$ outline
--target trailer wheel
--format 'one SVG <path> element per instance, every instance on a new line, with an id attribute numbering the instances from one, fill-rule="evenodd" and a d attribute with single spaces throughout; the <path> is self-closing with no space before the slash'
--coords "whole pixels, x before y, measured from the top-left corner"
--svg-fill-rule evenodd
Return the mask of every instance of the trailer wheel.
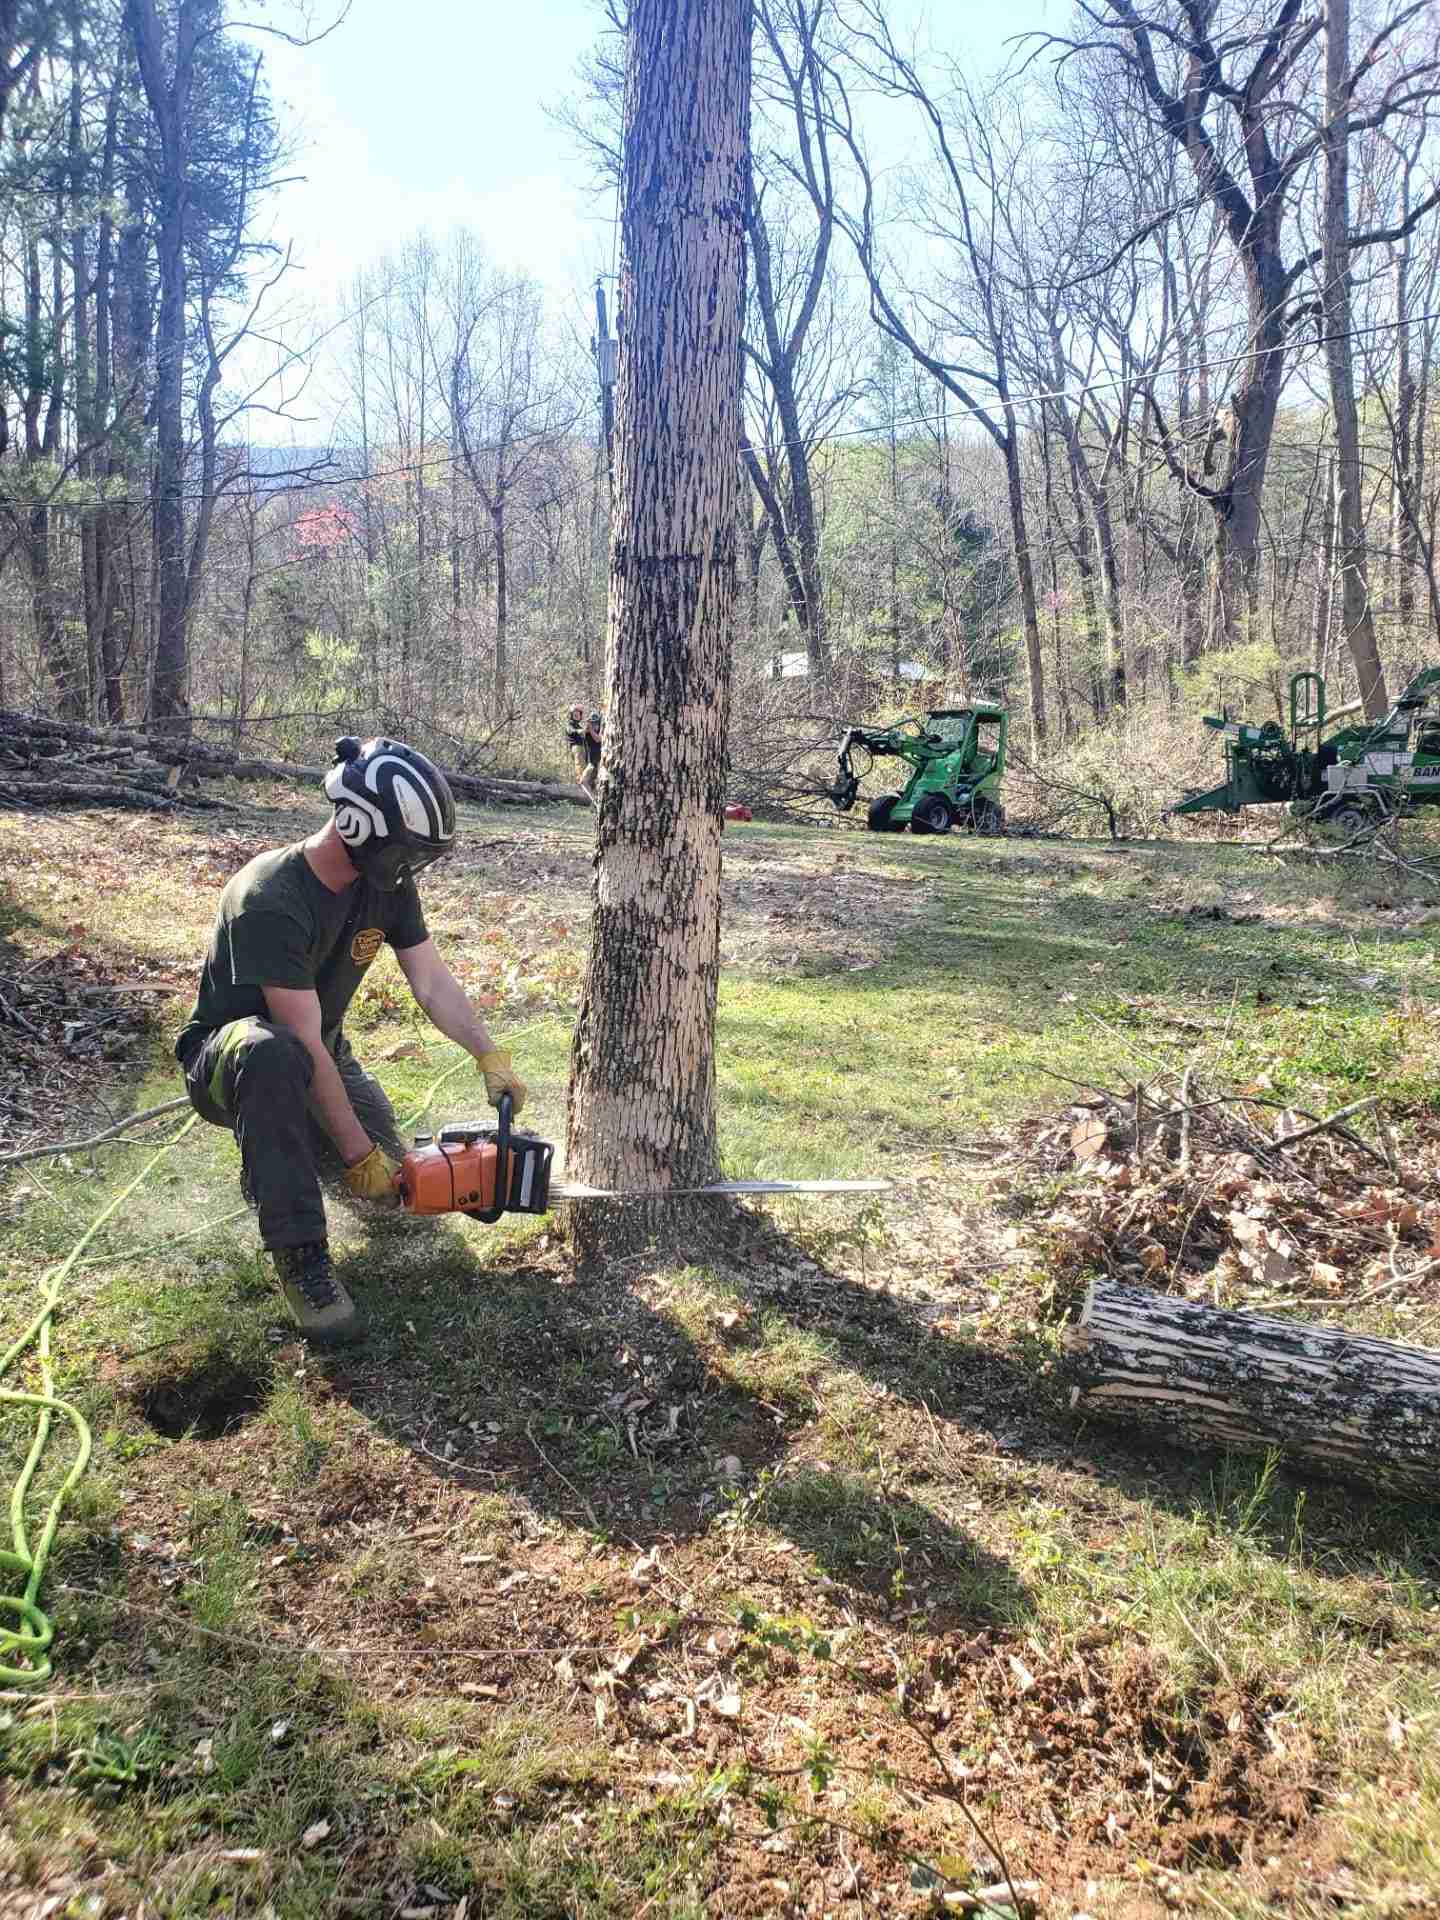
<path id="1" fill-rule="evenodd" d="M 867 829 L 876 832 L 892 832 L 902 830 L 891 824 L 890 816 L 899 798 L 898 792 L 877 797 L 870 802 L 867 813 Z"/>
<path id="2" fill-rule="evenodd" d="M 934 834 L 948 833 L 953 823 L 952 811 L 947 801 L 940 794 L 931 794 L 919 801 L 912 810 L 911 827 L 913 833 Z"/>
<path id="3" fill-rule="evenodd" d="M 1352 801 L 1343 804 L 1325 816 L 1323 824 L 1335 830 L 1347 839 L 1351 839 L 1371 825 L 1374 818 L 1370 811 L 1357 802 Z"/>

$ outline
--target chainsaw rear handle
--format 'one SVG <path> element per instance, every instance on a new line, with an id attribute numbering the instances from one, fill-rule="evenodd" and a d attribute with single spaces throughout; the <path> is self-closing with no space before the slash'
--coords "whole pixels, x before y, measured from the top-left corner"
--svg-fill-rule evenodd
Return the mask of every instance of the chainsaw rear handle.
<path id="1" fill-rule="evenodd" d="M 466 1209 L 467 1216 L 485 1224 L 492 1224 L 498 1221 L 507 1209 L 506 1202 L 510 1188 L 510 1174 L 509 1165 L 511 1128 L 513 1117 L 513 1098 L 509 1092 L 501 1094 L 496 1104 L 498 1119 L 496 1138 L 496 1159 L 494 1181 L 494 1204 L 488 1209 Z"/>

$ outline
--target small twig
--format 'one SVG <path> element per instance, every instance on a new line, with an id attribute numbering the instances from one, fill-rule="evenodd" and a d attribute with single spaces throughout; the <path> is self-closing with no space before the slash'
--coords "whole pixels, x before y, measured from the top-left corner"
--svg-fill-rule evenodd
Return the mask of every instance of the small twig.
<path id="1" fill-rule="evenodd" d="M 1019 1060 L 1016 1064 L 1023 1065 L 1073 1086 L 1099 1095 L 1123 1111 L 1127 1104 L 1124 1097 L 1102 1086 L 1070 1076 L 1044 1062 L 1029 1060 Z"/>
<path id="2" fill-rule="evenodd" d="M 0 995 L 0 1009 L 13 1021 L 38 1039 L 44 1040 L 45 1036 L 41 1030 L 16 1008 Z"/>
<path id="3" fill-rule="evenodd" d="M 110 1140 L 116 1135 L 142 1123 L 191 1106 L 187 1095 L 129 1116 L 112 1126 L 87 1138 L 32 1148 L 0 1156 L 0 1166 L 14 1165 L 38 1159 L 86 1150 Z"/>
<path id="4" fill-rule="evenodd" d="M 1339 1122 L 1357 1113 L 1377 1106 L 1380 1095 L 1367 1097 L 1338 1110 L 1332 1115 L 1294 1133 L 1273 1138 L 1267 1143 L 1273 1147 L 1288 1147 L 1322 1132 L 1330 1130 Z M 1374 1157 L 1384 1160 L 1382 1156 L 1375 1153 Z"/>
<path id="5" fill-rule="evenodd" d="M 592 1505 L 584 1495 L 553 1463 L 535 1438 L 531 1424 L 527 1421 L 525 1428 L 526 1437 L 546 1467 L 571 1493 L 580 1503 L 587 1515 L 594 1530 L 599 1534 L 605 1531 Z"/>
<path id="6" fill-rule="evenodd" d="M 970 1806 L 965 1781 L 957 1777 L 935 1740 L 930 1727 L 917 1727 L 915 1720 L 907 1713 L 906 1717 L 911 1727 L 920 1732 L 934 1761 L 950 1788 L 954 1803 L 958 1805 L 965 1819 L 984 1847 L 990 1851 L 999 1864 L 1011 1906 L 1017 1915 L 1022 1911 L 1018 1888 L 1026 1883 L 1017 1883 L 998 1837 L 983 1826 Z M 977 1903 L 987 1907 L 991 1904 L 981 1895 L 976 1895 Z"/>
<path id="7" fill-rule="evenodd" d="M 1195 1069 L 1193 1063 L 1186 1066 L 1182 1081 L 1181 1096 L 1179 1167 L 1182 1174 L 1189 1174 L 1191 1162 L 1191 1126 L 1192 1110 L 1189 1102 L 1192 1083 Z"/>
<path id="8" fill-rule="evenodd" d="M 1216 1053 L 1217 1064 L 1223 1054 L 1228 1043 L 1238 1009 L 1238 1005 L 1241 981 L 1237 976 L 1234 985 L 1231 1002 L 1226 1021 Z"/>
<path id="9" fill-rule="evenodd" d="M 1374 1301 L 1395 1288 L 1424 1278 L 1440 1264 L 1440 1258 L 1433 1258 L 1425 1261 L 1409 1273 L 1402 1272 L 1396 1265 L 1397 1246 L 1393 1241 L 1386 1253 L 1391 1277 L 1383 1280 L 1345 1303 L 1352 1308 Z"/>

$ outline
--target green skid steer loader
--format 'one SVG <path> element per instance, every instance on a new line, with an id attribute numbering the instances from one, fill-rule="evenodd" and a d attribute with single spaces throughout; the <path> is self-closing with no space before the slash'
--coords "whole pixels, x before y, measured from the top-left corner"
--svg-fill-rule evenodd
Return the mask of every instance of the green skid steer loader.
<path id="1" fill-rule="evenodd" d="M 979 704 L 971 707 L 938 709 L 882 729 L 851 727 L 843 736 L 838 755 L 839 775 L 828 796 L 839 811 L 850 811 L 858 797 L 861 781 L 877 757 L 894 756 L 910 764 L 913 770 L 903 790 L 874 797 L 868 804 L 867 827 L 872 831 L 941 834 L 956 828 L 990 835 L 1004 832 L 1005 816 L 999 797 L 1008 740 L 1008 714 L 999 704 Z"/>
<path id="2" fill-rule="evenodd" d="M 1252 805 L 1289 803 L 1292 812 L 1352 835 L 1405 807 L 1440 804 L 1440 667 L 1416 675 L 1382 720 L 1344 727 L 1326 735 L 1326 724 L 1358 710 L 1359 702 L 1327 714 L 1324 680 L 1312 671 L 1294 674 L 1289 685 L 1290 737 L 1277 721 L 1255 725 L 1220 716 L 1204 716 L 1205 726 L 1224 735 L 1227 780 L 1211 790 L 1191 793 L 1168 811 L 1176 815 L 1215 811 L 1235 812 Z"/>

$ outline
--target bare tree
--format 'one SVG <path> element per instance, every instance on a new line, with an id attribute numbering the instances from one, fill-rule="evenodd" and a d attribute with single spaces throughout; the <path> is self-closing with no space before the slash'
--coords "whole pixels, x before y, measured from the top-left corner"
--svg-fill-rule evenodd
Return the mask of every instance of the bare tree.
<path id="1" fill-rule="evenodd" d="M 913 183 L 914 225 L 930 240 L 946 247 L 947 265 L 931 286 L 902 288 L 901 277 L 882 252 L 875 178 L 836 57 L 828 63 L 829 90 L 824 109 L 853 164 L 859 183 L 859 204 L 837 215 L 866 276 L 873 319 L 948 391 L 990 438 L 1004 463 L 1009 517 L 1020 596 L 1032 737 L 1038 744 L 1046 735 L 1045 693 L 1034 566 L 1027 514 L 1022 456 L 1024 423 L 1013 385 L 1015 324 L 1006 217 L 1015 141 L 1004 151 L 1000 100 L 978 98 L 957 65 L 951 65 L 943 101 L 928 87 L 913 59 L 900 50 L 875 0 L 859 0 L 856 29 L 845 57 L 871 84 L 917 108 L 931 147 L 932 169 Z"/>
<path id="2" fill-rule="evenodd" d="M 489 519 L 493 542 L 495 592 L 494 713 L 505 711 L 509 682 L 509 514 L 518 491 L 526 485 L 579 415 L 579 404 L 545 339 L 543 297 L 538 284 L 524 276 L 485 271 L 476 250 L 461 243 L 454 256 L 450 294 L 454 332 L 448 371 L 451 426 L 464 468 Z"/>
<path id="3" fill-rule="evenodd" d="M 749 156 L 750 0 L 633 0 L 627 49 L 621 302 L 624 315 L 618 400 L 619 455 L 612 549 L 605 748 L 602 766 L 591 958 L 573 1048 L 567 1156 L 572 1174 L 606 1188 L 700 1185 L 716 1172 L 714 1029 L 719 947 L 720 842 L 731 675 L 731 621 L 737 582 L 740 413 L 739 368 Z M 574 1232 L 582 1256 L 694 1230 L 682 1207 L 577 1207 Z"/>
<path id="4" fill-rule="evenodd" d="M 781 144 L 764 146 L 751 169 L 748 227 L 751 269 L 751 319 L 744 342 L 744 354 L 763 387 L 751 418 L 773 419 L 777 433 L 748 436 L 743 450 L 747 470 L 765 512 L 793 611 L 804 635 L 811 675 L 823 679 L 831 668 L 820 557 L 820 528 L 812 466 L 816 442 L 843 412 L 854 392 L 853 369 L 844 364 L 849 332 L 830 262 L 835 229 L 836 188 L 817 34 L 830 0 L 759 0 L 755 14 L 762 54 L 756 73 L 756 100 L 769 110 L 764 127 L 776 126 Z M 792 191 L 800 186 L 808 221 L 800 213 Z"/>
<path id="5" fill-rule="evenodd" d="M 1116 63 L 1117 85 L 1128 75 L 1136 103 L 1151 113 L 1187 159 L 1196 190 L 1215 213 L 1242 272 L 1245 309 L 1245 342 L 1230 400 L 1205 443 L 1205 461 L 1194 462 L 1151 397 L 1159 442 L 1178 482 L 1193 489 L 1212 510 L 1221 632 L 1233 642 L 1256 615 L 1265 477 L 1295 323 L 1313 305 L 1303 298 L 1306 276 L 1323 261 L 1324 248 L 1297 247 L 1290 220 L 1302 176 L 1325 150 L 1330 118 L 1309 106 L 1319 17 L 1305 15 L 1301 0 L 1269 0 L 1259 14 L 1218 0 L 1178 0 L 1143 13 L 1131 0 L 1097 0 L 1086 16 L 1096 31 L 1086 37 L 1042 36 L 1068 59 L 1081 50 L 1107 49 Z M 1359 90 L 1370 83 L 1363 111 L 1350 113 L 1346 136 L 1380 125 L 1433 90 L 1434 62 L 1380 59 L 1423 6 L 1423 1 L 1394 10 L 1372 34 L 1361 56 L 1332 82 L 1331 101 L 1354 108 Z M 1376 660 L 1361 657 L 1366 643 L 1361 630 L 1355 664 L 1371 706 L 1384 695 Z M 1348 235 L 1348 253 L 1401 237 L 1398 229 L 1377 228 Z M 1410 212 L 1409 227 L 1440 201 L 1439 188 Z"/>
<path id="6" fill-rule="evenodd" d="M 1324 185 L 1321 305 L 1336 451 L 1334 489 L 1343 634 L 1358 672 L 1360 696 L 1370 718 L 1380 718 L 1390 706 L 1372 617 L 1361 495 L 1359 428 L 1354 379 L 1349 172 L 1352 81 L 1350 63 L 1350 0 L 1325 0 L 1325 99 L 1323 128 Z"/>

